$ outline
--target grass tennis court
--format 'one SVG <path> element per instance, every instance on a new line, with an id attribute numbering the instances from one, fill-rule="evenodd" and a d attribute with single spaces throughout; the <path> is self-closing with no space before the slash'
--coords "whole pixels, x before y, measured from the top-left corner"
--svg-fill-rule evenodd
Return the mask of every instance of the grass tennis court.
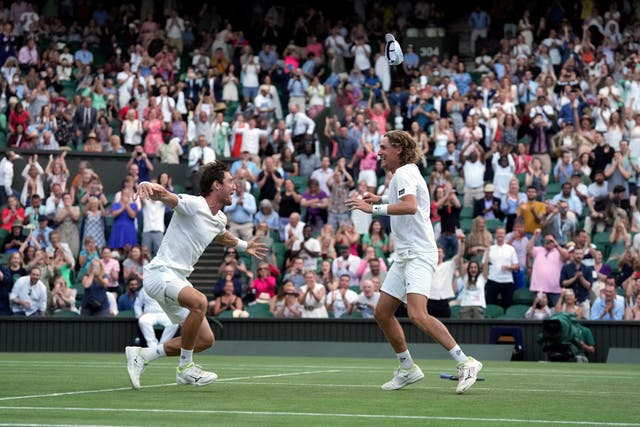
<path id="1" fill-rule="evenodd" d="M 175 359 L 161 359 L 148 366 L 142 377 L 143 389 L 136 391 L 130 389 L 124 354 L 1 353 L 0 358 L 0 426 L 275 426 L 519 426 L 523 425 L 604 426 L 640 426 L 640 413 L 637 402 L 640 380 L 640 365 L 542 363 L 538 362 L 486 362 L 480 376 L 485 378 L 464 395 L 455 395 L 455 381 L 439 379 L 440 373 L 455 373 L 454 362 L 446 360 L 418 360 L 426 378 L 398 392 L 383 392 L 378 386 L 390 378 L 395 365 L 395 359 L 239 357 L 202 355 L 195 360 L 220 375 L 217 382 L 205 387 L 177 386 L 175 382 Z"/>

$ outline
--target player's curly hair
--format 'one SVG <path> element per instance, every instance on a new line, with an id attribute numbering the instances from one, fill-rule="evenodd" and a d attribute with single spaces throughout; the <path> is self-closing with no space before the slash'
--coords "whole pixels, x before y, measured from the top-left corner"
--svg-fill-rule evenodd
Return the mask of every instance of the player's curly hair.
<path id="1" fill-rule="evenodd" d="M 384 137 L 387 137 L 390 145 L 397 148 L 403 149 L 399 156 L 402 164 L 406 164 L 417 163 L 420 159 L 420 153 L 415 139 L 407 132 L 403 130 L 392 130 L 385 133 Z"/>
<path id="2" fill-rule="evenodd" d="M 214 182 L 216 181 L 222 184 L 225 177 L 225 173 L 227 169 L 226 165 L 218 161 L 213 161 L 202 166 L 200 169 L 201 176 L 200 177 L 200 191 L 201 195 L 205 197 L 209 195 L 212 191 L 212 187 Z"/>

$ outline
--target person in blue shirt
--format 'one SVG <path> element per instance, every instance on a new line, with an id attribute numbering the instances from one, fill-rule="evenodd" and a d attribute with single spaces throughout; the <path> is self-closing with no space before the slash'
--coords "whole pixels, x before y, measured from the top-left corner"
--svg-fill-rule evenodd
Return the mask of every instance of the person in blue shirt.
<path id="1" fill-rule="evenodd" d="M 280 225 L 280 218 L 277 212 L 273 211 L 273 206 L 270 200 L 264 198 L 259 204 L 259 209 L 254 216 L 253 224 L 256 226 L 261 222 L 265 222 L 269 226 L 269 230 L 273 232 L 278 232 Z"/>
<path id="2" fill-rule="evenodd" d="M 119 296 L 117 301 L 118 311 L 125 311 L 134 310 L 134 304 L 140 288 L 140 282 L 137 276 L 133 275 L 128 280 L 126 284 L 126 292 Z"/>
<path id="3" fill-rule="evenodd" d="M 623 320 L 624 308 L 624 304 L 621 300 L 617 298 L 615 279 L 612 275 L 606 279 L 605 286 L 602 291 L 602 296 L 597 299 L 596 300 L 591 308 L 590 315 L 590 320 Z"/>
<path id="4" fill-rule="evenodd" d="M 577 300 L 576 304 L 583 307 L 583 315 L 587 320 L 590 307 L 590 291 L 594 278 L 594 272 L 593 267 L 588 266 L 583 263 L 584 253 L 582 250 L 576 250 L 575 246 L 570 246 L 568 249 L 572 256 L 571 261 L 563 265 L 560 276 L 560 284 L 561 288 L 572 288 Z M 556 304 L 560 294 L 548 294 L 551 304 L 554 305 Z"/>
<path id="5" fill-rule="evenodd" d="M 233 195 L 231 205 L 225 207 L 224 211 L 229 217 L 229 231 L 235 236 L 243 240 L 250 240 L 253 236 L 253 218 L 257 210 L 257 206 L 255 198 L 250 192 L 247 192 L 244 180 L 238 179 L 236 182 L 236 191 Z"/>
<path id="6" fill-rule="evenodd" d="M 92 52 L 88 48 L 88 44 L 86 41 L 81 44 L 81 48 L 75 52 L 74 57 L 75 62 L 77 67 L 81 69 L 87 65 L 93 65 L 94 58 Z"/>

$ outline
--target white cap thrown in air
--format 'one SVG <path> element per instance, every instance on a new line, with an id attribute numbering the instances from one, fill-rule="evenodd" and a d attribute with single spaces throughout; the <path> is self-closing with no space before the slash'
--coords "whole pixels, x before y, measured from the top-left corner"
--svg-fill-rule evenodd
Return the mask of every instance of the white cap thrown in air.
<path id="1" fill-rule="evenodd" d="M 385 56 L 388 61 L 390 65 L 400 65 L 403 61 L 403 53 L 399 44 L 395 39 L 393 35 L 388 32 L 385 36 L 386 43 L 385 50 Z"/>

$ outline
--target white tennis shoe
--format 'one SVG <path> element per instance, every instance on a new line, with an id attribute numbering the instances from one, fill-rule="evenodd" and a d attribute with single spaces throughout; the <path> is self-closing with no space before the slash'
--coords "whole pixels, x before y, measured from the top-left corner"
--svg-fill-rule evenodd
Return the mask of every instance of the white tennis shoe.
<path id="1" fill-rule="evenodd" d="M 134 389 L 140 389 L 140 378 L 145 368 L 146 364 L 140 353 L 142 347 L 132 346 L 128 346 L 125 348 L 125 352 L 127 360 L 127 368 L 131 384 Z"/>
<path id="2" fill-rule="evenodd" d="M 177 384 L 182 385 L 188 384 L 196 386 L 202 386 L 207 385 L 215 381 L 219 377 L 215 373 L 202 370 L 200 366 L 191 362 L 181 370 L 179 366 L 176 369 L 176 380 Z"/>
<path id="3" fill-rule="evenodd" d="M 413 367 L 409 369 L 399 368 L 394 371 L 394 375 L 392 379 L 381 386 L 382 390 L 397 390 L 416 382 L 424 378 L 424 375 L 420 368 L 415 364 Z"/>
<path id="4" fill-rule="evenodd" d="M 483 367 L 482 363 L 478 361 L 471 357 L 469 357 L 467 362 L 462 362 L 457 364 L 458 372 L 458 385 L 456 391 L 459 395 L 466 391 L 476 382 L 478 374 Z"/>

